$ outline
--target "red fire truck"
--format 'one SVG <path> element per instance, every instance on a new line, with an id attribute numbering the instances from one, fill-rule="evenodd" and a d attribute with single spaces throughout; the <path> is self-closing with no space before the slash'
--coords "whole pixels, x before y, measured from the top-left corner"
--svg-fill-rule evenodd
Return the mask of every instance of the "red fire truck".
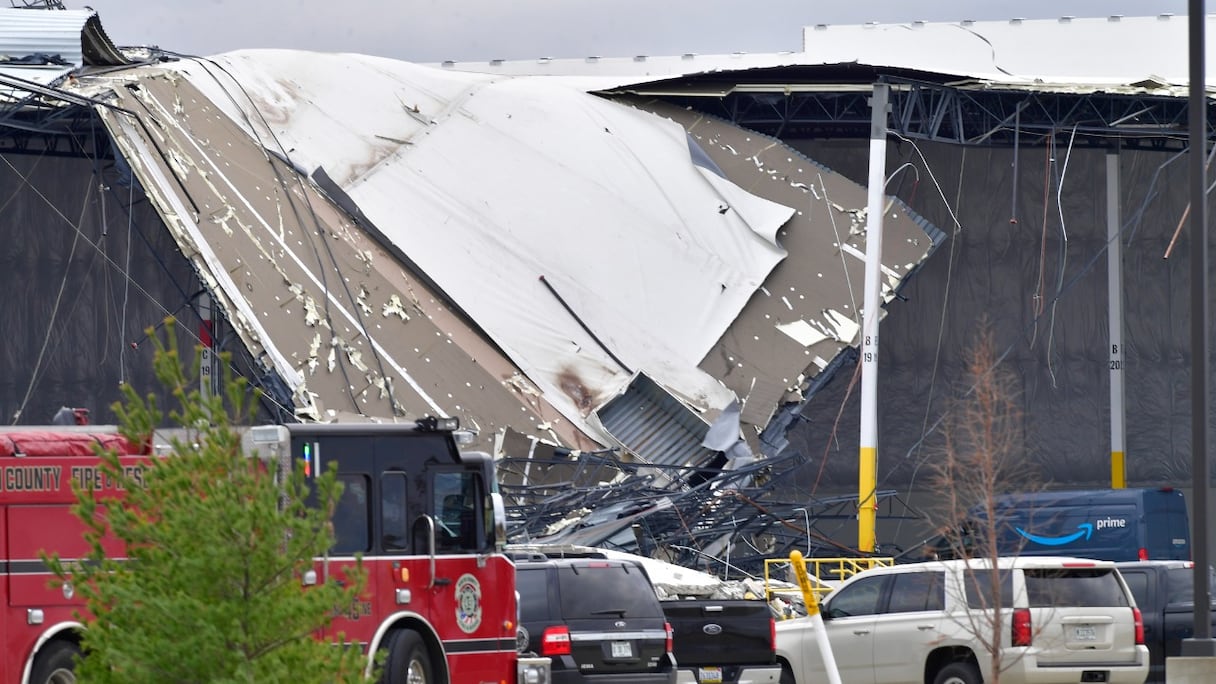
<path id="1" fill-rule="evenodd" d="M 337 577 L 362 554 L 368 584 L 359 602 L 334 620 L 329 629 L 363 644 L 369 656 L 382 649 L 387 653 L 381 683 L 547 682 L 549 659 L 519 656 L 516 651 L 517 617 L 514 564 L 501 552 L 505 541 L 505 514 L 501 497 L 496 492 L 492 457 L 484 453 L 459 451 L 455 420 L 428 418 L 405 424 L 297 424 L 248 428 L 243 440 L 271 465 L 300 468 L 308 478 L 335 462 L 345 491 L 333 519 L 337 543 L 301 580 L 307 585 Z M 74 500 L 71 483 L 100 492 L 114 492 L 114 484 L 104 477 L 91 447 L 99 442 L 124 454 L 124 465 L 137 477 L 157 445 L 131 445 L 113 430 L 86 426 L 37 429 L 0 428 L 0 549 L 4 549 L 4 611 L 0 623 L 0 681 L 40 684 L 61 684 L 75 680 L 71 667 L 83 625 L 72 616 L 81 604 L 69 591 L 51 587 L 49 571 L 39 559 L 39 549 L 55 551 L 65 560 L 84 556 L 83 528 L 69 510 Z"/>

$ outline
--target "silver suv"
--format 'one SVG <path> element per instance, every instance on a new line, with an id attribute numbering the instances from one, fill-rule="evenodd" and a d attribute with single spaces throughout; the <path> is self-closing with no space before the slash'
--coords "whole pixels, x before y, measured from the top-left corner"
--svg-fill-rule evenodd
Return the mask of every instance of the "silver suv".
<path id="1" fill-rule="evenodd" d="M 877 568 L 853 576 L 836 588 L 821 605 L 826 633 L 844 684 L 977 684 L 994 681 L 993 669 L 998 667 L 1001 684 L 1070 684 L 1093 682 L 1112 684 L 1143 684 L 1150 666 L 1140 611 L 1113 562 L 1058 557 L 1013 557 L 999 559 L 995 572 L 987 559 L 933 561 Z M 810 684 L 827 681 L 811 618 L 798 618 L 777 623 L 777 649 L 785 683 Z"/>

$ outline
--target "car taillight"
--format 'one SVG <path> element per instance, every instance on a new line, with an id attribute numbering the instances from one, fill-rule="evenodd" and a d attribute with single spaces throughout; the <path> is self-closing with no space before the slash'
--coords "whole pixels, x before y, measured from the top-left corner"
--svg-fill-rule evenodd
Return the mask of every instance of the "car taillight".
<path id="1" fill-rule="evenodd" d="M 1031 614 L 1029 609 L 1023 608 L 1013 610 L 1012 621 L 1012 646 L 1019 647 L 1026 647 L 1031 646 L 1032 638 L 1032 633 Z"/>
<path id="2" fill-rule="evenodd" d="M 773 653 L 776 654 L 776 642 L 775 619 L 770 616 L 770 647 Z"/>
<path id="3" fill-rule="evenodd" d="M 547 627 L 542 634 L 541 647 L 541 655 L 546 656 L 571 655 L 571 647 L 570 636 L 568 628 L 564 626 Z"/>
<path id="4" fill-rule="evenodd" d="M 1146 548 L 1139 548 L 1137 554 L 1139 560 L 1144 561 L 1149 560 L 1149 554 Z"/>
<path id="5" fill-rule="evenodd" d="M 1139 608 L 1133 608 L 1135 644 L 1138 645 L 1145 645 L 1145 634 L 1142 614 Z"/>
<path id="6" fill-rule="evenodd" d="M 669 654 L 673 652 L 673 640 L 674 634 L 673 629 L 669 622 L 665 622 L 666 641 L 665 644 L 666 652 Z"/>

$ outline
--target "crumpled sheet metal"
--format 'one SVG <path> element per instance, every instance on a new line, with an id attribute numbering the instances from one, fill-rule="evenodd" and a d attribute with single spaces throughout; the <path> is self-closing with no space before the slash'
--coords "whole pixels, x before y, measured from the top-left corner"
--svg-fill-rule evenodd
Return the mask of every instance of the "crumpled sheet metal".
<path id="1" fill-rule="evenodd" d="M 805 157 L 781 140 L 769 138 L 717 118 L 655 100 L 623 97 L 613 98 L 679 122 L 719 168 L 734 183 L 748 191 L 797 210 L 776 236 L 789 256 L 776 266 L 699 366 L 744 399 L 743 422 L 763 429 L 780 403 L 802 400 L 802 391 L 845 347 L 858 347 L 864 283 L 868 197 L 866 188 Z M 942 234 L 901 203 L 889 197 L 883 218 L 882 299 L 888 303 L 904 278 L 931 254 Z"/>
<path id="2" fill-rule="evenodd" d="M 110 76 L 115 105 L 138 116 L 143 126 L 121 111 L 98 109 L 120 150 L 181 248 L 220 303 L 243 344 L 291 387 L 294 412 L 302 419 L 327 420 L 342 412 L 389 419 L 429 414 L 456 415 L 487 438 L 508 424 L 557 442 L 591 445 L 541 400 L 536 389 L 413 276 L 289 166 L 268 153 L 184 79 L 151 69 Z"/>

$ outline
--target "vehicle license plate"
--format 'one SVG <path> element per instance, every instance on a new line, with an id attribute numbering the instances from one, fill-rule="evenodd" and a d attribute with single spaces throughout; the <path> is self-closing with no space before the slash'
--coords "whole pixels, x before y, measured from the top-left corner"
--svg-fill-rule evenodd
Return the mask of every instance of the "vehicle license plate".
<path id="1" fill-rule="evenodd" d="M 702 684 L 720 684 L 722 681 L 722 673 L 720 667 L 700 667 L 698 675 L 698 681 Z"/>
<path id="2" fill-rule="evenodd" d="M 611 644 L 611 654 L 613 658 L 628 658 L 632 657 L 632 653 L 631 642 L 625 641 L 613 641 Z"/>
<path id="3" fill-rule="evenodd" d="M 1096 640 L 1096 629 L 1091 625 L 1079 625 L 1074 628 L 1074 638 L 1079 641 L 1092 641 Z"/>

